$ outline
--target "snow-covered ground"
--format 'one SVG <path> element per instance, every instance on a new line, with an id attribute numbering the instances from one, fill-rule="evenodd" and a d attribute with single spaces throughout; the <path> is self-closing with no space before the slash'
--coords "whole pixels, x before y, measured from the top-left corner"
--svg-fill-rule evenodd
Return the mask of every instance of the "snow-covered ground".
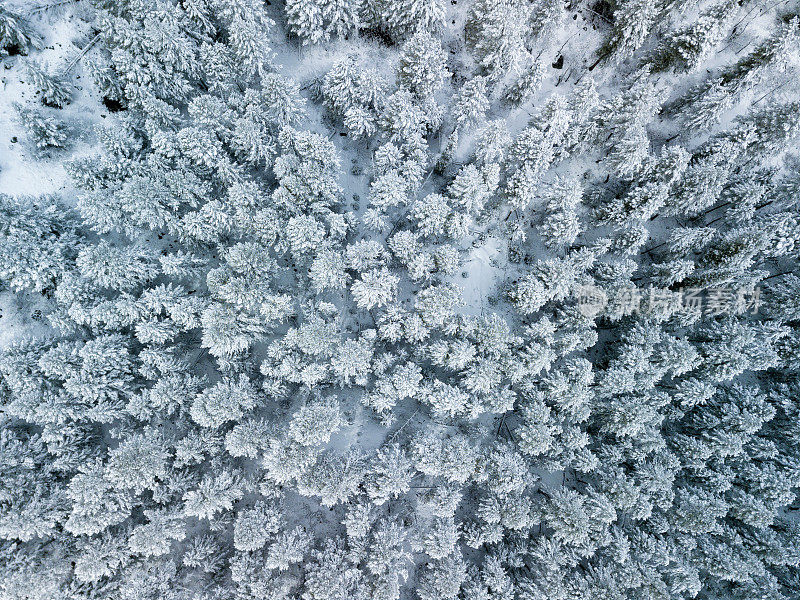
<path id="1" fill-rule="evenodd" d="M 84 13 L 76 7 L 69 6 L 58 10 L 43 11 L 31 22 L 42 37 L 43 50 L 32 52 L 31 56 L 15 56 L 3 59 L 0 71 L 0 194 L 21 195 L 60 194 L 67 202 L 74 198 L 74 192 L 64 168 L 64 162 L 72 157 L 91 153 L 97 128 L 108 118 L 108 112 L 102 104 L 83 69 L 80 52 L 90 40 L 88 36 L 90 25 L 79 16 Z M 29 58 L 55 72 L 61 72 L 70 67 L 66 77 L 73 90 L 72 103 L 60 109 L 40 107 L 45 113 L 67 123 L 71 130 L 69 149 L 55 151 L 43 159 L 26 141 L 23 125 L 17 121 L 13 103 L 21 103 L 31 106 L 41 106 L 34 90 L 24 79 L 24 65 Z"/>

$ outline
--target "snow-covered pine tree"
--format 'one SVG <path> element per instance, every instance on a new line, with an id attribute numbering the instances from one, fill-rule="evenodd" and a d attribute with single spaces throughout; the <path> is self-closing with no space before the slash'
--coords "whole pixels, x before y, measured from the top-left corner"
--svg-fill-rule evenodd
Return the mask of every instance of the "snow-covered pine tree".
<path id="1" fill-rule="evenodd" d="M 26 54 L 31 50 L 41 49 L 42 45 L 42 41 L 38 33 L 36 33 L 27 21 L 21 16 L 6 7 L 0 7 L 0 58 L 17 53 Z"/>
<path id="2" fill-rule="evenodd" d="M 48 72 L 40 65 L 33 61 L 28 61 L 26 65 L 26 75 L 28 83 L 33 86 L 39 96 L 42 103 L 47 106 L 55 108 L 61 108 L 66 105 L 69 104 L 72 94 L 67 84 L 63 78 L 59 76 Z"/>
<path id="3" fill-rule="evenodd" d="M 360 0 L 286 0 L 285 9 L 290 30 L 301 39 L 303 44 L 313 44 L 328 41 L 334 36 L 343 37 L 353 33 L 358 30 L 361 24 L 360 18 L 361 4 Z"/>

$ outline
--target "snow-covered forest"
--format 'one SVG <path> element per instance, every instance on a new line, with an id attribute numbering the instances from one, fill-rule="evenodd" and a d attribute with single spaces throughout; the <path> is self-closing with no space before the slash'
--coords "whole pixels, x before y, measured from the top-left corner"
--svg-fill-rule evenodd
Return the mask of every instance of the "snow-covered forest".
<path id="1" fill-rule="evenodd" d="M 8 0 L 0 3 L 0 600 L 795 600 L 800 595 L 800 0 Z"/>

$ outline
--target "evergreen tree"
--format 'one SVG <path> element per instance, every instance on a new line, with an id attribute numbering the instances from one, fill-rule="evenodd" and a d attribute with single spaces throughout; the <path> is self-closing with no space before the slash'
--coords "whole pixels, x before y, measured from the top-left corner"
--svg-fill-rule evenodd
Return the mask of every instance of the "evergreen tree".
<path id="1" fill-rule="evenodd" d="M 234 546 L 238 551 L 250 552 L 258 550 L 264 546 L 272 535 L 280 532 L 281 522 L 281 516 L 274 506 L 261 502 L 252 508 L 238 512 L 234 526 Z"/>
<path id="2" fill-rule="evenodd" d="M 352 33 L 359 29 L 361 8 L 359 0 L 316 0 L 312 2 L 306 2 L 295 0 L 288 0 L 285 6 L 288 21 L 291 31 L 301 39 L 303 44 L 313 44 L 330 40 L 332 36 L 343 37 Z"/>
<path id="3" fill-rule="evenodd" d="M 458 127 L 465 127 L 470 125 L 479 123 L 484 119 L 486 111 L 489 109 L 489 101 L 487 97 L 486 82 L 483 77 L 475 77 L 464 85 L 456 99 L 453 109 L 454 118 Z"/>
<path id="4" fill-rule="evenodd" d="M 59 198 L 48 196 L 37 198 L 14 198 L 0 193 L 0 212 L 4 226 L 0 230 L 0 278 L 4 285 L 19 291 L 27 289 L 38 292 L 54 288 L 66 266 L 74 265 L 75 249 L 81 244 L 81 237 L 77 230 L 77 222 L 66 209 Z"/>
<path id="5" fill-rule="evenodd" d="M 580 204 L 582 197 L 582 188 L 579 182 L 574 180 L 557 179 L 547 193 L 547 203 L 546 214 L 539 227 L 539 232 L 546 245 L 553 247 L 565 246 L 573 243 L 581 231 L 581 227 L 576 209 Z"/>
<path id="6" fill-rule="evenodd" d="M 39 110 L 26 107 L 16 102 L 14 106 L 17 122 L 25 128 L 27 138 L 37 152 L 46 154 L 51 149 L 67 148 L 68 143 L 67 127 L 65 123 L 45 114 Z"/>
<path id="7" fill-rule="evenodd" d="M 420 98 L 425 99 L 436 93 L 443 83 L 450 75 L 447 69 L 443 50 L 440 42 L 429 33 L 420 30 L 405 42 L 398 67 L 397 76 L 398 83 L 405 86 Z"/>
<path id="8" fill-rule="evenodd" d="M 617 4 L 614 13 L 614 26 L 610 37 L 606 44 L 605 52 L 613 54 L 616 60 L 625 59 L 640 47 L 649 33 L 652 26 L 663 7 L 663 3 L 657 0 L 626 0 Z"/>
<path id="9" fill-rule="evenodd" d="M 443 3 L 439 0 L 400 0 L 396 2 L 389 2 L 385 0 L 367 0 L 367 12 L 369 21 L 374 25 L 386 29 L 396 39 L 402 39 L 408 37 L 418 31 L 438 31 L 444 23 L 445 11 Z"/>
<path id="10" fill-rule="evenodd" d="M 187 491 L 183 496 L 183 510 L 186 515 L 210 521 L 216 518 L 218 514 L 231 510 L 235 502 L 244 495 L 241 478 L 237 473 L 225 469 L 215 473 L 210 473 L 204 476 L 195 489 Z"/>
<path id="11" fill-rule="evenodd" d="M 707 58 L 717 44 L 721 42 L 727 31 L 726 26 L 738 3 L 731 0 L 727 0 L 713 5 L 706 10 L 694 21 L 669 33 L 661 43 L 654 53 L 653 62 L 655 67 L 661 69 L 670 67 L 680 70 L 693 70 Z"/>
<path id="12" fill-rule="evenodd" d="M 212 387 L 205 390 L 194 399 L 191 408 L 191 417 L 199 424 L 206 427 L 217 427 L 231 420 L 236 421 L 242 418 L 245 412 L 255 407 L 258 401 L 255 390 L 246 376 L 242 374 L 237 380 L 220 381 Z"/>
<path id="13" fill-rule="evenodd" d="M 351 287 L 351 293 L 358 306 L 363 309 L 369 310 L 375 307 L 384 307 L 395 299 L 396 291 L 398 280 L 395 276 L 390 274 L 386 268 L 381 270 L 375 269 L 365 272 L 360 279 L 353 283 Z"/>
<path id="14" fill-rule="evenodd" d="M 0 57 L 4 57 L 12 54 L 18 53 L 27 54 L 30 49 L 40 49 L 42 46 L 42 40 L 25 19 L 8 8 L 4 7 L 0 7 Z"/>
<path id="15" fill-rule="evenodd" d="M 782 69 L 791 59 L 797 45 L 798 35 L 798 23 L 796 19 L 781 25 L 776 33 L 761 44 L 748 55 L 724 70 L 716 78 L 703 83 L 689 91 L 685 100 L 684 117 L 689 126 L 703 129 L 711 127 L 719 121 L 722 115 L 737 104 L 742 94 L 763 79 L 771 69 Z"/>
<path id="16" fill-rule="evenodd" d="M 468 44 L 482 68 L 496 78 L 500 78 L 508 71 L 517 69 L 529 54 L 527 35 L 532 8 L 529 4 L 513 0 L 498 2 L 482 0 L 472 6 L 465 29 Z"/>
<path id="17" fill-rule="evenodd" d="M 36 90 L 42 103 L 47 106 L 55 108 L 61 108 L 69 103 L 72 95 L 65 81 L 60 77 L 49 73 L 37 63 L 29 60 L 26 65 L 26 76 L 28 81 Z"/>

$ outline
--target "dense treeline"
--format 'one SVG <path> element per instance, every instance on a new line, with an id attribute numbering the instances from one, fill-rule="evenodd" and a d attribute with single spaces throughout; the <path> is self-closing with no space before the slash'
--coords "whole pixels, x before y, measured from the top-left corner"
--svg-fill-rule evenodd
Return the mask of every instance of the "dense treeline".
<path id="1" fill-rule="evenodd" d="M 95 35 L 79 59 L 99 98 L 117 110 L 97 135 L 96 153 L 67 157 L 71 127 L 58 115 L 73 98 L 65 75 L 36 61 L 42 38 L 24 13 L 0 8 L 0 57 L 21 61 L 40 102 L 17 105 L 29 147 L 64 160 L 77 197 L 0 195 L 0 287 L 36 308 L 51 334 L 10 344 L 0 352 L 0 589 L 3 598 L 399 600 L 790 599 L 800 595 L 800 530 L 795 515 L 800 473 L 800 242 L 797 68 L 799 29 L 795 3 L 618 1 L 594 18 L 606 39 L 566 76 L 547 58 L 567 48 L 577 10 L 595 16 L 602 7 L 542 0 L 475 0 L 463 6 L 434 0 L 289 0 L 275 7 L 258 0 L 80 0 Z M 388 68 L 344 52 L 321 77 L 295 81 L 280 59 L 322 43 L 332 51 L 353 40 L 394 57 Z M 754 13 L 770 27 L 736 56 L 722 48 Z M 486 296 L 476 300 L 463 286 L 482 275 L 472 266 L 486 248 L 497 248 Z M 366 198 L 347 187 L 359 176 L 368 183 Z"/>

